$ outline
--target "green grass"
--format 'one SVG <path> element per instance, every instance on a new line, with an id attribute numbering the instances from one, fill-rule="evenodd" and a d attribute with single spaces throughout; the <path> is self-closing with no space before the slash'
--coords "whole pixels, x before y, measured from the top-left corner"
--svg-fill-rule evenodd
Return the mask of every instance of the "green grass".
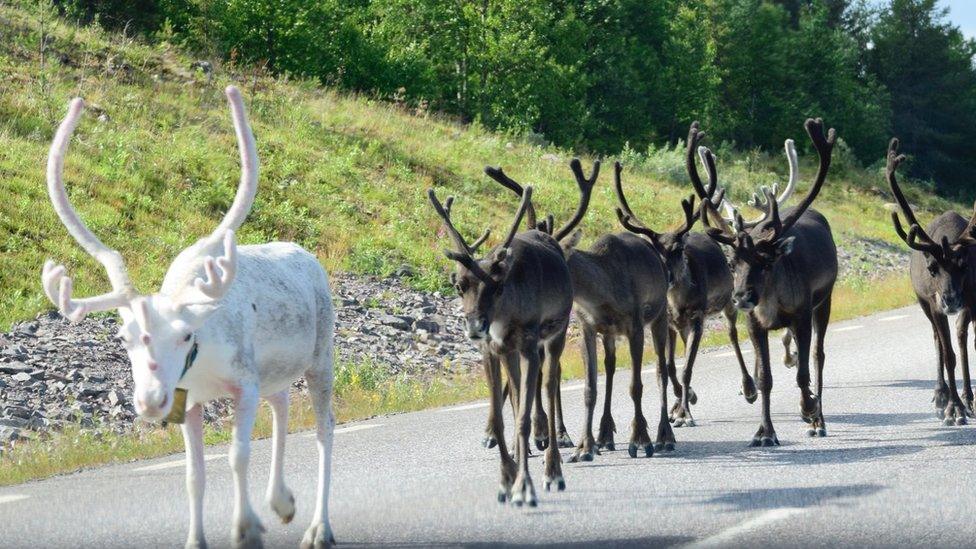
<path id="1" fill-rule="evenodd" d="M 66 179 L 73 202 L 96 234 L 123 253 L 137 287 L 148 293 L 157 288 L 170 261 L 184 247 L 213 229 L 232 200 L 238 175 L 237 153 L 222 88 L 234 80 L 242 86 L 256 135 L 261 163 L 260 188 L 255 206 L 240 235 L 242 243 L 291 239 L 316 252 L 329 269 L 384 275 L 406 262 L 416 268 L 415 287 L 443 288 L 448 264 L 439 252 L 447 243 L 423 194 L 427 186 L 458 197 L 455 216 L 461 229 L 473 237 L 489 225 L 500 239 L 516 206 L 512 196 L 482 174 L 485 164 L 502 165 L 515 179 L 536 185 L 539 210 L 565 220 L 575 208 L 578 194 L 567 165 L 571 152 L 533 146 L 517 138 L 495 134 L 433 115 L 415 116 L 387 103 L 337 93 L 306 82 L 273 78 L 259 72 L 216 62 L 213 82 L 189 69 L 193 59 L 165 44 L 151 45 L 58 20 L 27 1 L 0 4 L 0 17 L 5 27 L 0 45 L 0 70 L 6 76 L 0 95 L 0 180 L 6 200 L 0 201 L 0 329 L 49 307 L 38 286 L 39 270 L 46 257 L 67 263 L 79 296 L 108 289 L 103 269 L 74 243 L 52 211 L 44 184 L 44 166 L 49 142 L 71 96 L 84 96 L 91 106 L 77 130 L 67 159 Z M 896 242 L 876 187 L 884 186 L 880 171 L 856 168 L 840 150 L 831 178 L 816 206 L 828 216 L 839 240 L 864 237 Z M 664 229 L 681 221 L 679 198 L 691 192 L 683 173 L 681 152 L 663 149 L 643 152 L 624 151 L 625 181 L 636 211 L 652 226 Z M 760 184 L 785 179 L 786 163 L 780 155 L 733 153 L 718 145 L 722 181 L 741 199 Z M 583 225 L 587 239 L 617 228 L 608 160 Z M 802 193 L 814 170 L 809 154 L 801 161 Z M 911 198 L 925 207 L 945 208 L 949 204 L 920 194 Z M 805 143 L 798 120 L 796 139 Z M 42 56 L 39 46 L 43 39 L 48 45 Z"/>
<path id="2" fill-rule="evenodd" d="M 47 148 L 71 96 L 83 96 L 90 106 L 73 139 L 65 170 L 71 199 L 95 233 L 124 255 L 136 286 L 145 293 L 157 289 L 168 265 L 180 250 L 215 227 L 232 200 L 239 171 L 232 127 L 221 90 L 234 81 L 242 88 L 258 144 L 262 173 L 257 201 L 239 236 L 242 243 L 290 239 L 315 252 L 328 269 L 384 275 L 406 262 L 415 268 L 414 287 L 443 290 L 449 265 L 439 251 L 448 244 L 423 193 L 428 186 L 458 197 L 453 214 L 460 228 L 473 237 L 490 225 L 496 242 L 508 226 L 517 201 L 482 174 L 485 164 L 500 165 L 515 179 L 535 185 L 537 209 L 563 222 L 577 206 L 577 190 L 567 165 L 572 152 L 533 145 L 518 137 L 501 135 L 432 114 L 418 116 L 389 104 L 322 88 L 311 82 L 277 79 L 259 71 L 216 61 L 213 81 L 189 68 L 194 59 L 166 44 L 148 44 L 59 20 L 34 1 L 0 2 L 0 185 L 4 198 L 0 204 L 0 330 L 50 307 L 39 285 L 40 266 L 47 257 L 66 263 L 75 281 L 75 293 L 82 296 L 109 289 L 102 268 L 72 241 L 50 207 L 44 182 Z M 182 449 L 177 428 L 130 435 L 92 434 L 71 428 L 43 442 L 20 445 L 0 460 L 0 486 L 100 464 L 162 455 Z M 432 380 L 390 378 L 378 365 L 365 363 L 338 368 L 336 411 L 343 421 L 484 397 L 486 390 L 477 374 L 445 373 Z M 816 204 L 830 221 L 839 242 L 868 238 L 898 244 L 883 204 L 889 200 L 879 167 L 857 167 L 839 145 L 833 173 Z M 680 198 L 690 193 L 679 149 L 622 152 L 631 203 L 647 223 L 662 230 L 681 221 Z M 835 293 L 833 319 L 840 320 L 912 302 L 906 275 L 878 281 L 844 280 Z M 779 155 L 735 152 L 712 143 L 718 155 L 722 182 L 742 201 L 758 185 L 786 179 L 786 161 Z M 617 229 L 608 158 L 583 224 L 586 243 L 601 233 Z M 923 212 L 966 207 L 929 196 L 913 185 L 911 199 Z M 307 403 L 293 405 L 292 430 L 312 425 Z M 572 345 L 566 353 L 565 377 L 580 377 L 583 367 Z M 801 157 L 801 193 L 806 191 L 815 169 L 811 156 Z M 218 426 L 208 428 L 208 442 L 227 441 L 227 431 Z M 707 344 L 725 344 L 724 333 L 708 335 Z M 257 435 L 268 435 L 268 417 L 262 416 Z M 805 144 L 799 121 L 794 138 Z M 587 170 L 594 159 L 583 157 Z"/>

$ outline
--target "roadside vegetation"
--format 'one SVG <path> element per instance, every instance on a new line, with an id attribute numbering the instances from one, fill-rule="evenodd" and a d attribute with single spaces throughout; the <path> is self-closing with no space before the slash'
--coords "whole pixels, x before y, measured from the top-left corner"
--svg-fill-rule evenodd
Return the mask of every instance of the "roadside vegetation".
<path id="1" fill-rule="evenodd" d="M 257 138 L 261 167 L 260 188 L 254 210 L 238 236 L 242 244 L 290 239 L 315 252 L 328 269 L 387 276 L 404 264 L 412 266 L 411 285 L 428 290 L 447 290 L 448 261 L 440 253 L 446 241 L 423 193 L 428 186 L 458 197 L 453 216 L 461 229 L 472 236 L 491 225 L 496 242 L 516 205 L 510 194 L 481 174 L 485 164 L 502 165 L 513 178 L 536 185 L 537 209 L 563 218 L 576 208 L 577 190 L 568 167 L 572 151 L 539 142 L 530 135 L 498 133 L 424 110 L 321 87 L 316 81 L 277 77 L 252 67 L 212 59 L 203 64 L 167 41 L 152 43 L 89 26 L 79 27 L 32 3 L 0 3 L 0 73 L 5 75 L 0 105 L 0 330 L 50 307 L 38 284 L 44 258 L 58 258 L 74 275 L 77 296 L 105 292 L 108 285 L 99 265 L 72 241 L 51 208 L 43 180 L 48 145 L 70 97 L 84 96 L 89 107 L 68 152 L 66 179 L 71 198 L 95 233 L 124 255 L 135 285 L 144 292 L 158 287 L 171 258 L 201 235 L 209 233 L 231 202 L 239 169 L 232 128 L 221 90 L 232 81 L 242 87 Z M 140 430 L 139 436 L 84 432 L 70 428 L 46 441 L 19 445 L 0 458 L 0 486 L 99 464 L 163 455 L 183 448 L 178 428 Z M 478 373 L 446 372 L 431 382 L 392 377 L 379 365 L 366 362 L 338 367 L 336 408 L 340 422 L 469 400 L 487 394 Z M 840 145 L 834 167 L 815 207 L 829 218 L 839 244 L 867 239 L 902 246 L 890 226 L 880 164 L 864 167 Z M 647 223 L 662 229 L 681 221 L 680 198 L 690 194 L 680 146 L 625 149 L 619 154 L 632 206 Z M 706 141 L 718 155 L 721 181 L 740 202 L 760 185 L 785 180 L 787 164 L 781 152 L 736 151 L 729 144 Z M 906 275 L 843 279 L 834 295 L 834 321 L 908 304 L 912 298 Z M 583 226 L 585 245 L 602 232 L 617 230 L 610 167 L 613 157 L 608 157 Z M 905 185 L 921 214 L 953 207 L 965 213 L 969 207 L 933 196 L 929 185 L 913 182 Z M 310 428 L 313 414 L 301 400 L 293 406 L 291 430 Z M 564 377 L 579 377 L 582 368 L 575 346 L 567 348 Z M 803 156 L 799 193 L 804 193 L 816 168 L 810 157 Z M 227 441 L 228 431 L 219 425 L 208 427 L 208 443 Z M 799 118 L 792 132 L 775 138 L 807 143 Z M 270 427 L 265 413 L 255 433 L 266 437 Z M 712 344 L 726 343 L 722 333 L 708 336 Z"/>

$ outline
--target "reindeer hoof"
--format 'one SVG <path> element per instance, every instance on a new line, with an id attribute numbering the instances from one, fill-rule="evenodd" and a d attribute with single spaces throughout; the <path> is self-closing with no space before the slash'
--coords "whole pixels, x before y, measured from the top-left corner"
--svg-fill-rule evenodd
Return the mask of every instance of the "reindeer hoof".
<path id="1" fill-rule="evenodd" d="M 674 451 L 675 447 L 675 443 L 671 441 L 666 442 L 658 442 L 654 444 L 653 449 L 658 452 L 665 451 L 669 452 Z"/>
<path id="2" fill-rule="evenodd" d="M 644 451 L 645 457 L 649 458 L 653 456 L 654 454 L 654 447 L 653 445 L 649 443 L 643 447 Z"/>
<path id="3" fill-rule="evenodd" d="M 771 447 L 775 445 L 779 445 L 780 443 L 776 437 L 765 437 L 765 436 L 761 438 L 761 445 L 764 447 Z"/>
<path id="4" fill-rule="evenodd" d="M 817 429 L 817 435 L 820 437 L 826 437 L 827 435 L 826 429 L 823 427 L 821 427 Z"/>
<path id="5" fill-rule="evenodd" d="M 482 442 L 482 446 L 487 449 L 491 449 L 497 446 L 497 439 L 493 436 L 486 436 Z"/>
<path id="6" fill-rule="evenodd" d="M 817 435 L 817 431 L 816 429 L 811 427 L 812 428 L 807 429 L 807 435 L 810 437 L 816 437 Z"/>
<path id="7" fill-rule="evenodd" d="M 689 403 L 693 405 L 697 403 L 698 399 L 696 394 L 694 390 L 693 389 L 689 387 L 688 389 L 689 393 Z"/>
<path id="8" fill-rule="evenodd" d="M 967 420 L 965 416 L 960 416 L 955 418 L 955 425 L 960 426 L 965 425 L 967 424 Z"/>
<path id="9" fill-rule="evenodd" d="M 565 491 L 566 485 L 564 480 L 561 476 L 550 479 L 546 479 L 544 483 L 544 487 L 546 491 L 551 491 L 552 485 L 555 484 L 558 491 Z"/>
<path id="10" fill-rule="evenodd" d="M 533 440 L 535 440 L 535 445 L 538 451 L 542 451 L 546 450 L 549 445 L 549 441 L 548 437 L 537 437 Z"/>
<path id="11" fill-rule="evenodd" d="M 637 452 L 638 446 L 634 443 L 630 443 L 628 449 L 628 453 L 631 458 L 636 458 L 637 456 Z"/>
<path id="12" fill-rule="evenodd" d="M 943 420 L 943 426 L 953 426 L 954 424 L 954 420 L 950 417 L 945 417 Z"/>
<path id="13" fill-rule="evenodd" d="M 559 434 L 557 439 L 559 448 L 574 448 L 575 446 L 572 440 L 566 432 L 563 432 Z"/>

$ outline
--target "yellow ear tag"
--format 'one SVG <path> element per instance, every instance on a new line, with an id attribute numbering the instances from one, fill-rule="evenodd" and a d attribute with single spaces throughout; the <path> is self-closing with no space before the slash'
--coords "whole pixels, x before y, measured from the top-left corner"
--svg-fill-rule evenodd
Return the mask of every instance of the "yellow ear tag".
<path id="1" fill-rule="evenodd" d="M 183 424 L 185 420 L 187 393 L 187 389 L 175 388 L 173 404 L 170 412 L 163 421 L 164 426 L 170 423 L 177 424 Z"/>

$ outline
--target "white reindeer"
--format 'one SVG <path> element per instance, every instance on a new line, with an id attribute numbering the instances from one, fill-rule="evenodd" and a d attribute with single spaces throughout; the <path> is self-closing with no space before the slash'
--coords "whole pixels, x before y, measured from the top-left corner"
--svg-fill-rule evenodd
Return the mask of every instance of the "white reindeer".
<path id="1" fill-rule="evenodd" d="M 130 359 L 135 386 L 133 400 L 138 415 L 155 421 L 168 417 L 178 394 L 187 398 L 177 404 L 176 416 L 185 410 L 186 480 L 190 506 L 190 523 L 187 547 L 204 547 L 203 516 L 204 471 L 202 405 L 215 398 L 232 397 L 235 407 L 233 432 L 229 459 L 236 485 L 232 537 L 236 546 L 260 546 L 263 528 L 248 499 L 247 480 L 250 440 L 260 397 L 268 401 L 273 413 L 273 455 L 267 501 L 285 524 L 295 513 L 294 497 L 283 481 L 283 456 L 287 427 L 289 387 L 294 379 L 304 374 L 316 416 L 319 459 L 318 495 L 312 523 L 302 539 L 302 547 L 324 547 L 335 544 L 327 513 L 334 425 L 332 408 L 334 312 L 326 273 L 314 256 L 291 242 L 236 247 L 234 235 L 252 206 L 257 186 L 258 163 L 255 145 L 238 89 L 226 88 L 241 156 L 242 174 L 234 202 L 216 231 L 181 252 L 166 273 L 160 292 L 149 295 L 138 294 L 129 279 L 122 257 L 93 236 L 69 202 L 62 179 L 64 159 L 70 137 L 83 110 L 83 100 L 74 98 L 51 146 L 47 170 L 48 190 L 55 210 L 73 238 L 106 268 L 113 290 L 100 296 L 75 300 L 64 266 L 45 262 L 42 278 L 45 293 L 67 319 L 78 321 L 91 312 L 117 309 L 122 319 L 119 334 Z"/>

